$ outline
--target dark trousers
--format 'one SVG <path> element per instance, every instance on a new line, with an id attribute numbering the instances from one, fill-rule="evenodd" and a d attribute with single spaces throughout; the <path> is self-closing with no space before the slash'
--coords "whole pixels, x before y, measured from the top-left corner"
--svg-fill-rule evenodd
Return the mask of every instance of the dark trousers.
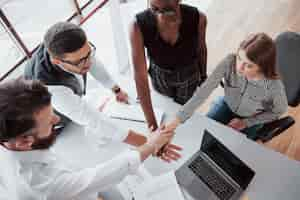
<path id="1" fill-rule="evenodd" d="M 149 73 L 150 75 L 152 84 L 155 90 L 162 94 L 170 97 L 174 99 L 174 101 L 180 104 L 184 104 L 191 98 L 193 94 L 200 82 L 200 74 L 198 66 L 196 64 L 191 66 L 185 66 L 179 70 L 171 70 L 163 69 L 153 63 L 150 63 Z"/>
<path id="2" fill-rule="evenodd" d="M 239 116 L 233 112 L 231 110 L 225 101 L 224 102 L 224 97 L 218 97 L 220 98 L 215 101 L 207 114 L 208 117 L 213 119 L 221 123 L 226 125 L 234 118 L 244 118 Z M 251 139 L 256 138 L 257 132 L 262 126 L 262 124 L 259 124 L 252 126 L 244 129 L 240 131 L 245 134 L 249 138 Z"/>

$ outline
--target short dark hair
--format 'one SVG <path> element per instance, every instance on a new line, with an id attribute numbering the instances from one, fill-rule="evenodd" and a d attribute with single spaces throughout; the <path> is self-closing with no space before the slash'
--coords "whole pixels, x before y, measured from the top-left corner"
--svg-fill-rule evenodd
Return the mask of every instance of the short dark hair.
<path id="1" fill-rule="evenodd" d="M 50 27 L 47 31 L 44 37 L 44 44 L 47 49 L 49 53 L 56 57 L 61 58 L 63 58 L 65 53 L 71 53 L 76 51 L 83 47 L 87 40 L 86 34 L 85 33 L 81 27 L 77 25 L 70 22 L 58 22 Z"/>
<path id="2" fill-rule="evenodd" d="M 25 80 L 21 78 L 20 79 L 12 80 L 4 83 L 0 85 L 0 140 L 7 140 L 12 139 L 30 130 L 35 127 L 34 113 L 38 112 L 43 108 L 51 104 L 51 95 L 48 90 L 41 82 L 34 80 Z"/>

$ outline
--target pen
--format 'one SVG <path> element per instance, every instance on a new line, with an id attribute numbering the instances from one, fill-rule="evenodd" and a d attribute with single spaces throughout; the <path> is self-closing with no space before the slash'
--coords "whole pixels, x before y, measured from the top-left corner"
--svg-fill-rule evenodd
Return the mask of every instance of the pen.
<path id="1" fill-rule="evenodd" d="M 132 121 L 136 122 L 145 123 L 145 121 L 143 120 L 139 120 L 126 118 L 113 116 L 110 116 L 110 118 L 122 120 Z"/>
<path id="2" fill-rule="evenodd" d="M 131 105 L 135 104 L 139 104 L 140 102 L 138 98 L 135 99 L 129 96 L 128 97 L 128 103 Z"/>

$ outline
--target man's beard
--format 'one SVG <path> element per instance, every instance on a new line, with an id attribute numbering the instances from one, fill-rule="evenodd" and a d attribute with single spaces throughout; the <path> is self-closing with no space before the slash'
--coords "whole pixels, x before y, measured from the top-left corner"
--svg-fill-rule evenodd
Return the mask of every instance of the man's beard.
<path id="1" fill-rule="evenodd" d="M 51 135 L 50 135 L 47 137 L 42 139 L 38 138 L 35 139 L 35 141 L 31 146 L 33 150 L 41 150 L 50 148 L 54 143 L 56 141 L 57 133 L 54 131 L 52 131 Z"/>

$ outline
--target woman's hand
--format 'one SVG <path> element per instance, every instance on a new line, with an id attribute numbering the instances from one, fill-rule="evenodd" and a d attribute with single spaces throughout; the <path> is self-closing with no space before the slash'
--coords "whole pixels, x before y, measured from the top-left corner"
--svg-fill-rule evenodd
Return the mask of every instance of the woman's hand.
<path id="1" fill-rule="evenodd" d="M 157 131 L 153 131 L 152 127 L 151 129 L 150 127 L 150 132 L 147 136 L 147 140 L 146 144 L 147 144 L 154 147 L 154 150 L 153 155 L 156 155 L 161 148 L 166 144 L 169 142 L 173 135 L 173 133 L 171 132 L 160 133 L 157 129 Z"/>
<path id="2" fill-rule="evenodd" d="M 237 130 L 241 130 L 247 127 L 245 122 L 241 119 L 237 118 L 235 118 L 233 119 L 226 125 L 232 128 Z"/>
<path id="3" fill-rule="evenodd" d="M 177 118 L 175 119 L 173 121 L 166 125 L 162 125 L 160 128 L 160 132 L 163 133 L 173 133 L 174 136 L 175 130 L 178 126 L 180 124 L 180 120 Z"/>
<path id="4" fill-rule="evenodd" d="M 172 144 L 166 144 L 164 147 L 162 152 L 160 156 L 158 157 L 161 159 L 165 161 L 165 162 L 169 162 L 179 160 L 177 159 L 181 158 L 181 156 L 178 152 L 182 150 L 182 147 Z"/>
<path id="5" fill-rule="evenodd" d="M 169 136 L 169 138 L 167 142 L 165 144 L 155 151 L 153 155 L 158 157 L 166 162 L 169 162 L 178 160 L 182 156 L 178 153 L 183 149 L 181 147 L 174 144 L 170 144 L 170 142 L 172 138 L 174 135 L 173 128 L 167 131 L 163 129 L 166 127 L 164 126 L 163 126 L 155 132 L 159 135 L 164 135 Z M 162 131 L 160 130 L 164 130 L 164 131 L 164 134 Z M 153 133 L 152 131 L 151 133 Z"/>
<path id="6" fill-rule="evenodd" d="M 170 143 L 172 139 L 175 134 L 175 130 L 180 123 L 180 120 L 177 118 L 167 125 L 161 125 L 160 129 L 159 127 L 159 132 L 162 134 L 170 134 L 172 135 L 168 143 L 161 148 L 156 155 L 167 162 L 169 162 L 172 160 L 176 160 L 179 158 L 179 154 L 176 155 L 176 151 L 181 150 L 182 150 L 182 148 L 178 146 L 171 144 Z M 174 157 L 172 159 L 172 155 L 176 157 Z M 171 154 L 171 158 L 170 156 Z"/>

